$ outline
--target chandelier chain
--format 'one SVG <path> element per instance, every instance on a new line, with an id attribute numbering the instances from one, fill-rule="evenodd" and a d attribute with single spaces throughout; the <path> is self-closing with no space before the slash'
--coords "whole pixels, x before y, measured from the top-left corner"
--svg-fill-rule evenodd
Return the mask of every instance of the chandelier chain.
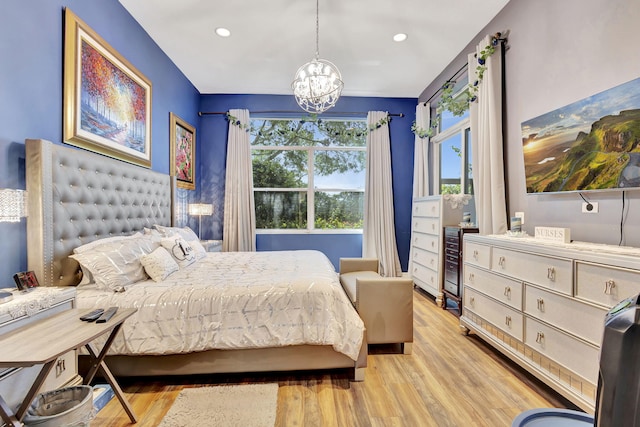
<path id="1" fill-rule="evenodd" d="M 315 56 L 316 60 L 319 59 L 319 0 L 316 0 L 316 54 Z"/>

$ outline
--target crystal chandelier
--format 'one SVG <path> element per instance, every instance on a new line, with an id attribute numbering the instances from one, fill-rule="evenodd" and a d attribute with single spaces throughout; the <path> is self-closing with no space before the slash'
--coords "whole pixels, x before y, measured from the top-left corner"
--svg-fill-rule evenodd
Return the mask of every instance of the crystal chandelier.
<path id="1" fill-rule="evenodd" d="M 334 106 L 340 97 L 344 84 L 341 78 L 340 72 L 334 64 L 329 61 L 319 58 L 319 0 L 316 0 L 316 49 L 315 58 L 311 61 L 301 66 L 297 71 L 294 80 L 291 85 L 298 105 L 304 110 L 310 113 L 318 114 L 323 112 Z"/>

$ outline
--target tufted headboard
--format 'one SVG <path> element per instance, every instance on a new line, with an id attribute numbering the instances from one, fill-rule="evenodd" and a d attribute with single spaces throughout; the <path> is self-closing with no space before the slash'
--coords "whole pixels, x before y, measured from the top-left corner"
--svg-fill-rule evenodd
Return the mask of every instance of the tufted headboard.
<path id="1" fill-rule="evenodd" d="M 26 149 L 26 187 L 28 195 L 27 239 L 28 269 L 34 271 L 42 286 L 59 286 L 76 285 L 81 279 L 77 262 L 69 257 L 75 247 L 101 238 L 132 233 L 154 224 L 173 225 L 173 213 L 175 181 L 173 177 L 90 152 L 56 144 L 41 139 L 27 139 L 25 143 Z"/>

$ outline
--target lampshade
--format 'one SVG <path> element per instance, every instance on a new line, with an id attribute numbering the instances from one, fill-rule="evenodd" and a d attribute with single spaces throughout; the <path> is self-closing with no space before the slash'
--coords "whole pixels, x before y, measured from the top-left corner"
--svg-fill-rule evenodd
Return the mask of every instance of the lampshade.
<path id="1" fill-rule="evenodd" d="M 197 204 L 188 204 L 188 211 L 189 215 L 198 216 L 209 216 L 213 214 L 213 204 L 195 203 Z"/>
<path id="2" fill-rule="evenodd" d="M 26 217 L 27 215 L 26 191 L 22 190 L 6 189 L 0 189 L 0 222 L 19 222 L 22 217 Z"/>
<path id="3" fill-rule="evenodd" d="M 334 106 L 340 97 L 344 84 L 342 80 L 341 73 L 335 65 L 329 61 L 319 58 L 319 0 L 316 0 L 316 50 L 315 59 L 301 66 L 298 70 L 291 85 L 297 103 L 304 110 L 310 113 L 319 114 Z"/>

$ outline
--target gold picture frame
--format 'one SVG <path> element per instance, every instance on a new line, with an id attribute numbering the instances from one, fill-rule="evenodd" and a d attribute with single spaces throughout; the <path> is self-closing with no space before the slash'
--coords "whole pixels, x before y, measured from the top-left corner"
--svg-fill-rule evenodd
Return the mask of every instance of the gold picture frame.
<path id="1" fill-rule="evenodd" d="M 63 138 L 66 143 L 138 165 L 151 168 L 151 109 L 152 83 L 147 78 L 70 10 L 66 7 L 65 12 L 63 123 Z"/>
<path id="2" fill-rule="evenodd" d="M 170 113 L 170 174 L 176 177 L 177 187 L 191 190 L 195 190 L 195 171 L 196 131 L 194 127 L 173 113 Z"/>

